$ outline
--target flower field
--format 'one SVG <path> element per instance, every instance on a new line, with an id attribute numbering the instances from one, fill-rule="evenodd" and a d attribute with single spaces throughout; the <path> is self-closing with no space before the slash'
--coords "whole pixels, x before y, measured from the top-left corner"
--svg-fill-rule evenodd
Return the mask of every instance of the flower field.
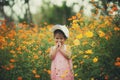
<path id="1" fill-rule="evenodd" d="M 68 19 L 71 23 L 69 27 L 68 28 L 70 32 L 70 37 L 65 44 L 69 44 L 71 46 L 72 52 L 73 67 L 74 71 L 75 80 L 119 80 L 120 78 L 120 39 L 119 41 L 120 33 L 120 26 L 115 24 L 113 21 L 115 17 L 107 16 L 100 16 L 99 18 L 95 18 L 95 16 L 89 17 L 81 16 L 83 15 L 79 13 L 72 17 Z M 54 45 L 53 39 L 53 35 L 51 31 L 50 30 L 53 25 L 49 25 L 45 24 L 44 26 L 40 26 L 32 24 L 32 28 L 29 24 L 24 23 L 20 23 L 11 27 L 7 26 L 5 22 L 6 21 L 1 21 L 0 30 L 0 80 L 50 80 L 50 64 L 51 60 L 48 56 L 50 50 L 50 46 Z"/>

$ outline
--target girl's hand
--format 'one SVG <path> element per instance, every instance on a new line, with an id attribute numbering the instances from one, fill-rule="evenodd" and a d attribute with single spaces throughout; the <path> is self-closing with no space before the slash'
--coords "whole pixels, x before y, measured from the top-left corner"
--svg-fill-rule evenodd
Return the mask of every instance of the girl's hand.
<path id="1" fill-rule="evenodd" d="M 60 48 L 61 47 L 61 43 L 59 41 L 58 43 L 58 48 Z"/>
<path id="2" fill-rule="evenodd" d="M 59 41 L 56 45 L 56 49 L 60 50 L 59 49 L 61 48 L 61 43 Z"/>
<path id="3" fill-rule="evenodd" d="M 64 47 L 64 46 L 60 48 L 59 51 L 68 59 L 70 59 L 71 55 L 71 49 L 69 48 L 68 50 L 68 46 L 66 46 L 66 50 Z"/>

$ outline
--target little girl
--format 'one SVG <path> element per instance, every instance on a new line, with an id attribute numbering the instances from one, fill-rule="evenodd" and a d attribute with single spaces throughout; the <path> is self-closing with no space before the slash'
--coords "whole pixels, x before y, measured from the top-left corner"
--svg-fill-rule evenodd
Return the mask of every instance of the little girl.
<path id="1" fill-rule="evenodd" d="M 51 66 L 51 80 L 74 80 L 72 65 L 71 54 L 70 48 L 69 46 L 64 44 L 66 40 L 69 36 L 69 32 L 67 28 L 67 27 L 60 25 L 55 25 L 52 29 L 53 34 L 54 32 L 54 36 L 55 46 L 52 46 L 51 48 L 50 55 L 49 55 L 52 61 Z"/>

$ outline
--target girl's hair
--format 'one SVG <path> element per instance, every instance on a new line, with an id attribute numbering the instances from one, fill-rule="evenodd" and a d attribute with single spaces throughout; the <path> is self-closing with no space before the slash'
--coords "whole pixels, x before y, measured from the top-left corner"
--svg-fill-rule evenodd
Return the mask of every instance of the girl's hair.
<path id="1" fill-rule="evenodd" d="M 54 31 L 54 37 L 56 33 L 57 34 L 58 32 L 58 34 L 62 34 L 66 40 L 67 38 L 63 32 L 64 31 L 62 31 L 58 29 Z"/>

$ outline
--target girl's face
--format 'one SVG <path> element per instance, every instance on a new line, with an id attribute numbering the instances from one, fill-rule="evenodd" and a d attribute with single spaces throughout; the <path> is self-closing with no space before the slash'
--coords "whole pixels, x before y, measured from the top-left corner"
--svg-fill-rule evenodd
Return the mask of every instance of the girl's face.
<path id="1" fill-rule="evenodd" d="M 66 39 L 63 34 L 56 33 L 54 37 L 56 43 L 60 42 L 61 44 L 62 45 L 63 45 Z"/>

